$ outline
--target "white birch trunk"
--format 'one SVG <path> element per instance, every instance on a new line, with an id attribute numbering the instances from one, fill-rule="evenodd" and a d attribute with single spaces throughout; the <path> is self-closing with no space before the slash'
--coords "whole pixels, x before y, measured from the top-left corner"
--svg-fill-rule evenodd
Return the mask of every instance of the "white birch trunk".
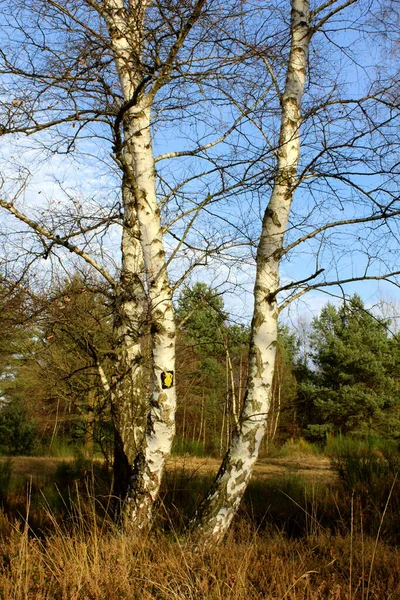
<path id="1" fill-rule="evenodd" d="M 272 387 L 271 391 L 270 406 L 268 418 L 267 423 L 266 434 L 267 448 L 274 440 L 276 431 L 279 418 L 280 408 L 280 396 L 281 380 L 278 366 L 275 360 L 275 367 Z"/>
<path id="2" fill-rule="evenodd" d="M 172 293 L 166 269 L 160 214 L 157 204 L 155 171 L 150 128 L 150 106 L 143 104 L 127 128 L 126 150 L 124 159 L 134 167 L 134 173 L 128 170 L 134 178 L 136 207 L 144 265 L 149 306 L 150 330 L 152 338 L 152 363 L 153 387 L 150 399 L 150 411 L 147 421 L 144 450 L 136 456 L 131 485 L 131 492 L 127 499 L 125 510 L 125 522 L 142 529 L 150 524 L 152 515 L 152 507 L 159 491 L 166 458 L 170 455 L 175 429 L 176 396 L 175 389 L 175 326 L 172 302 Z"/>
<path id="3" fill-rule="evenodd" d="M 222 456 L 223 453 L 225 448 L 224 447 L 224 438 L 225 424 L 226 404 L 226 398 L 223 405 L 222 424 L 221 423 L 220 441 L 220 455 Z"/>
<path id="4" fill-rule="evenodd" d="M 129 528 L 144 529 L 151 524 L 152 508 L 159 491 L 165 460 L 170 453 L 175 430 L 176 395 L 174 378 L 175 372 L 175 329 L 171 290 L 166 270 L 165 255 L 163 247 L 161 222 L 156 195 L 156 177 L 151 135 L 151 107 L 152 97 L 145 94 L 144 90 L 137 94 L 142 77 L 142 43 L 144 14 L 148 3 L 144 0 L 131 0 L 129 12 L 122 0 L 105 0 L 106 18 L 117 69 L 125 102 L 130 104 L 137 93 L 136 100 L 123 116 L 124 138 L 118 152 L 126 180 L 134 196 L 134 211 L 137 221 L 144 268 L 144 283 L 146 288 L 152 341 L 152 371 L 153 379 L 143 445 L 135 457 L 129 453 L 128 462 L 134 467 L 123 511 L 124 525 Z M 135 425 L 129 420 L 132 416 L 123 417 L 122 432 L 126 436 L 130 426 L 135 432 Z"/>
<path id="5" fill-rule="evenodd" d="M 265 431 L 270 401 L 270 394 L 273 376 L 277 337 L 277 321 L 278 313 L 276 295 L 279 283 L 279 269 L 280 255 L 287 224 L 296 181 L 296 175 L 300 152 L 301 103 L 305 85 L 309 43 L 311 35 L 309 24 L 309 0 L 292 0 L 291 27 L 291 47 L 285 89 L 281 99 L 282 113 L 276 176 L 271 197 L 263 219 L 261 236 L 258 249 L 255 288 L 255 306 L 252 324 L 248 384 L 239 430 L 233 434 L 231 443 L 212 488 L 199 508 L 192 522 L 195 533 L 203 545 L 214 545 L 222 539 L 229 526 L 242 498 L 258 456 L 259 447 Z"/>
<path id="6" fill-rule="evenodd" d="M 227 366 L 229 373 L 230 377 L 231 397 L 231 408 L 234 425 L 234 427 L 239 428 L 239 414 L 236 397 L 236 390 L 233 366 L 229 350 L 228 340 L 226 338 L 226 358 Z"/>

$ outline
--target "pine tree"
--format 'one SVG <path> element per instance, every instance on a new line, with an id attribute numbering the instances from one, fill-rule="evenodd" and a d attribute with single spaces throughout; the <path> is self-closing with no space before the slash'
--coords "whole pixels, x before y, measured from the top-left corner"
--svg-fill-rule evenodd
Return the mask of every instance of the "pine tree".
<path id="1" fill-rule="evenodd" d="M 349 302 L 337 307 L 327 304 L 312 324 L 311 345 L 313 351 L 312 358 L 316 370 L 311 370 L 308 382 L 302 383 L 302 393 L 307 402 L 313 406 L 313 422 L 306 427 L 307 435 L 315 439 L 321 439 L 328 433 L 359 433 L 374 431 L 391 436 L 400 434 L 400 421 L 393 419 L 397 409 L 398 402 L 395 377 L 397 358 L 392 348 L 396 341 L 390 338 L 386 322 L 373 316 L 365 307 L 359 296 L 354 295 Z"/>
<path id="2" fill-rule="evenodd" d="M 218 353 L 223 354 L 223 326 L 228 316 L 224 309 L 224 303 L 222 297 L 206 283 L 198 282 L 191 287 L 185 287 L 180 295 L 176 309 L 180 330 L 186 333 L 186 334 L 198 348 L 198 352 L 203 356 L 207 356 L 211 354 Z"/>
<path id="3" fill-rule="evenodd" d="M 207 453 L 218 454 L 230 435 L 226 431 L 226 405 L 227 399 L 226 378 L 226 347 L 228 331 L 226 324 L 228 316 L 224 309 L 223 297 L 207 283 L 198 282 L 191 286 L 185 287 L 178 298 L 176 309 L 178 323 L 177 366 L 179 377 L 177 391 L 178 408 L 177 415 L 178 449 L 197 451 L 196 443 Z M 232 341 L 236 344 L 239 333 L 235 330 Z"/>

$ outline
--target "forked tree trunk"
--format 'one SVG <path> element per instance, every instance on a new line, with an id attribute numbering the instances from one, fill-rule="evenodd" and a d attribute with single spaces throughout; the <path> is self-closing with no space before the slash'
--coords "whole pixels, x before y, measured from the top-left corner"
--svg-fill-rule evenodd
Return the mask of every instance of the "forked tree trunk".
<path id="1" fill-rule="evenodd" d="M 130 213 L 138 228 L 141 253 L 143 261 L 144 286 L 147 298 L 150 330 L 152 341 L 152 388 L 146 413 L 145 432 L 134 423 L 135 414 L 131 412 L 123 404 L 125 400 L 121 398 L 122 408 L 118 432 L 125 468 L 121 475 L 131 472 L 129 484 L 123 508 L 123 520 L 126 528 L 145 529 L 151 524 L 153 505 L 159 490 L 166 457 L 170 452 L 175 431 L 176 396 L 175 391 L 175 330 L 171 289 L 167 275 L 160 214 L 156 197 L 156 178 L 151 135 L 151 112 L 152 96 L 145 93 L 141 86 L 143 82 L 142 48 L 143 42 L 143 20 L 148 3 L 144 0 L 131 0 L 129 10 L 123 0 L 105 0 L 102 14 L 107 22 L 111 43 L 125 104 L 122 116 L 123 134 L 116 142 L 116 153 L 124 173 L 124 181 L 132 195 L 132 202 L 124 206 L 125 214 Z M 139 254 L 135 237 L 126 235 L 127 246 L 123 247 L 123 263 L 125 253 Z M 139 430 L 143 436 L 138 447 L 136 434 Z"/>
<path id="2" fill-rule="evenodd" d="M 278 272 L 282 246 L 296 183 L 296 175 L 300 149 L 301 104 L 304 91 L 309 43 L 311 35 L 309 23 L 309 0 L 292 0 L 291 25 L 291 48 L 284 92 L 281 98 L 282 114 L 276 174 L 272 194 L 263 219 L 261 236 L 256 259 L 255 306 L 252 324 L 248 384 L 239 429 L 234 431 L 230 446 L 211 489 L 194 516 L 192 526 L 201 544 L 214 545 L 222 539 L 229 526 L 242 498 L 258 456 L 259 447 L 265 431 L 269 407 L 277 340 L 277 320 L 278 314 L 276 294 L 279 286 Z"/>

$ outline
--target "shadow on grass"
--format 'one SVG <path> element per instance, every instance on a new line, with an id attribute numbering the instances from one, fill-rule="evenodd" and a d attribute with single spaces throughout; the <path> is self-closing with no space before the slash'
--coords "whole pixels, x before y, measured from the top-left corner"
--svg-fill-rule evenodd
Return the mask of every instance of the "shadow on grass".
<path id="1" fill-rule="evenodd" d="M 276 531 L 292 539 L 313 535 L 321 531 L 344 535 L 354 528 L 354 522 L 362 523 L 363 532 L 374 537 L 379 531 L 381 536 L 390 543 L 398 543 L 400 539 L 400 485 L 396 474 L 385 466 L 376 474 L 376 464 L 372 469 L 374 476 L 366 477 L 362 468 L 358 480 L 354 482 L 354 463 L 356 459 L 353 454 L 346 470 L 351 471 L 353 479 L 345 475 L 347 464 L 342 454 L 339 471 L 341 481 L 333 483 L 313 482 L 295 473 L 280 475 L 270 478 L 255 478 L 250 482 L 235 522 L 246 522 L 262 531 Z M 112 494 L 112 472 L 104 462 L 88 460 L 79 455 L 74 461 L 60 462 L 53 476 L 28 478 L 12 473 L 12 460 L 0 462 L 0 506 L 8 517 L 24 522 L 29 502 L 29 526 L 36 535 L 43 536 L 52 529 L 55 517 L 73 525 L 79 513 L 79 520 L 86 511 L 81 509 L 87 502 L 87 511 L 93 519 L 93 504 L 99 520 L 112 521 L 115 504 Z M 166 472 L 156 513 L 156 530 L 184 533 L 190 518 L 212 483 L 213 477 L 184 467 Z M 386 518 L 382 524 L 383 512 Z M 383 461 L 379 454 L 377 460 Z M 365 462 L 363 453 L 360 458 Z"/>

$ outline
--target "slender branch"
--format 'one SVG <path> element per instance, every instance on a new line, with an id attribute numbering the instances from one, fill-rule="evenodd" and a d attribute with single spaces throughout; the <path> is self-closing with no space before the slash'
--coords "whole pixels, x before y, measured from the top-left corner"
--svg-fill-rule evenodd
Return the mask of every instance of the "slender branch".
<path id="1" fill-rule="evenodd" d="M 311 239 L 315 237 L 319 234 L 331 228 L 342 226 L 349 225 L 372 222 L 381 220 L 385 220 L 400 215 L 400 209 L 396 211 L 386 212 L 383 210 L 381 214 L 375 215 L 370 215 L 363 218 L 342 220 L 340 221 L 335 221 L 322 226 L 311 232 L 303 236 L 287 246 L 281 252 L 282 256 L 286 254 L 294 248 L 305 241 Z"/>
<path id="2" fill-rule="evenodd" d="M 102 40 L 102 43 L 106 44 L 110 48 L 110 44 L 107 44 L 103 36 L 99 35 L 99 32 L 93 29 L 79 19 L 69 10 L 64 6 L 58 2 L 54 0 L 47 0 L 48 4 L 49 4 L 58 10 L 69 18 L 92 35 L 94 39 L 98 38 Z M 85 0 L 86 4 L 93 8 L 95 10 L 102 16 L 104 16 L 104 11 L 102 10 L 100 5 L 92 0 Z"/>
<path id="3" fill-rule="evenodd" d="M 240 180 L 229 186 L 222 187 L 218 191 L 208 195 L 208 200 L 207 204 L 215 203 L 217 198 L 223 195 L 226 197 L 236 189 L 238 189 L 246 183 L 254 182 L 265 174 L 264 167 L 261 170 L 249 176 L 246 171 Z M 197 212 L 199 206 L 197 203 L 195 206 L 181 213 L 163 227 L 163 233 L 170 232 L 171 227 L 183 218 L 194 212 Z M 192 181 L 197 179 L 197 175 L 189 178 L 179 184 L 164 198 L 160 204 L 160 206 L 165 205 L 168 199 L 172 196 L 182 187 Z M 216 167 L 215 168 L 204 172 L 203 175 L 209 175 L 220 170 Z M 257 160 L 252 162 L 251 167 L 253 163 L 257 163 Z"/>
<path id="4" fill-rule="evenodd" d="M 279 84 L 274 71 L 270 62 L 266 56 L 262 55 L 261 57 L 271 77 L 276 92 L 280 103 L 282 102 L 282 93 L 280 89 Z"/>
<path id="5" fill-rule="evenodd" d="M 19 220 L 27 225 L 34 231 L 52 242 L 52 245 L 58 245 L 64 247 L 79 256 L 95 269 L 109 282 L 112 287 L 116 287 L 116 282 L 113 278 L 101 265 L 85 252 L 76 246 L 72 244 L 65 238 L 61 238 L 57 235 L 49 231 L 44 227 L 31 219 L 26 215 L 17 210 L 13 204 L 5 202 L 4 200 L 0 199 L 0 206 L 2 207 L 15 216 Z"/>
<path id="6" fill-rule="evenodd" d="M 237 126 L 243 119 L 248 118 L 250 114 L 260 103 L 266 97 L 267 91 L 261 97 L 245 110 L 243 110 L 235 100 L 227 93 L 228 98 L 242 113 L 234 121 L 231 127 L 221 136 L 218 139 L 198 147 L 191 150 L 178 151 L 174 152 L 166 153 L 155 158 L 155 163 L 156 163 L 162 160 L 178 157 L 193 156 L 203 151 L 213 147 L 224 141 L 235 130 Z"/>
<path id="7" fill-rule="evenodd" d="M 203 8 L 206 3 L 206 0 L 197 0 L 195 6 L 191 15 L 179 32 L 177 39 L 171 48 L 169 54 L 162 67 L 151 89 L 151 96 L 154 97 L 158 91 L 169 77 L 173 68 L 175 59 L 178 53 L 195 23 L 200 16 Z"/>
<path id="8" fill-rule="evenodd" d="M 233 125 L 218 139 L 198 147 L 191 150 L 170 152 L 159 156 L 154 159 L 155 163 L 168 159 L 179 157 L 194 156 L 199 153 L 215 146 L 224 141 L 236 128 L 238 124 L 244 117 L 244 115 L 240 115 L 240 117 L 235 120 Z"/>
<path id="9" fill-rule="evenodd" d="M 194 222 L 198 216 L 201 210 L 209 201 L 209 196 L 207 196 L 196 208 L 195 214 L 191 218 L 183 234 L 180 238 L 178 243 L 176 247 L 171 254 L 169 258 L 164 264 L 157 276 L 158 277 L 166 270 L 173 259 L 175 257 L 190 231 Z"/>
<path id="10" fill-rule="evenodd" d="M 4 135 L 18 133 L 24 133 L 28 136 L 33 134 L 64 123 L 84 121 L 86 124 L 93 121 L 107 123 L 108 125 L 108 120 L 104 118 L 104 113 L 91 110 L 82 111 L 78 114 L 75 113 L 72 115 L 44 123 L 39 123 L 22 127 L 9 128 L 0 126 L 0 135 Z"/>
<path id="11" fill-rule="evenodd" d="M 311 31 L 313 35 L 318 29 L 319 29 L 333 16 L 344 9 L 345 8 L 353 4 L 359 0 L 348 0 L 342 4 L 335 9 L 330 12 L 329 14 L 324 17 L 315 25 L 311 28 Z M 327 5 L 329 5 L 328 2 Z"/>
<path id="12" fill-rule="evenodd" d="M 298 299 L 311 290 L 323 290 L 322 288 L 328 287 L 346 285 L 344 284 L 365 281 L 380 281 L 385 280 L 400 288 L 400 284 L 390 279 L 400 275 L 400 270 L 382 275 L 365 275 L 358 277 L 353 277 L 345 279 L 340 279 L 333 281 L 319 283 L 308 286 L 286 300 L 279 306 L 279 312 L 280 312 L 295 300 Z"/>
<path id="13" fill-rule="evenodd" d="M 336 3 L 338 1 L 336 0 L 329 0 L 323 4 L 319 7 L 315 9 L 316 10 L 310 12 L 310 18 L 312 19 L 318 14 L 330 6 Z"/>
<path id="14" fill-rule="evenodd" d="M 296 281 L 294 281 L 286 285 L 279 288 L 274 292 L 273 297 L 274 297 L 279 293 L 285 290 L 287 290 L 305 283 L 317 277 L 323 272 L 326 270 L 323 268 L 319 268 L 315 273 L 304 279 Z"/>

